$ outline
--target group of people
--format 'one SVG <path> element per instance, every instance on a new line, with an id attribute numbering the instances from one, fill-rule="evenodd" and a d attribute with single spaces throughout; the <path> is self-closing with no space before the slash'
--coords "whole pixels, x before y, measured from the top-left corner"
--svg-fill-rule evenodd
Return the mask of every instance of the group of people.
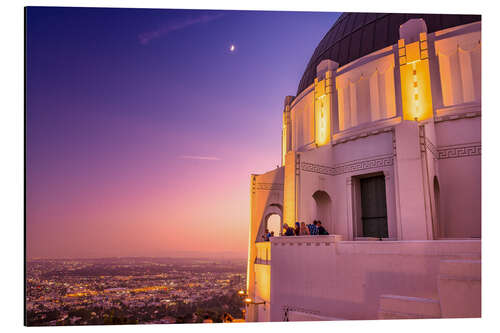
<path id="1" fill-rule="evenodd" d="M 295 222 L 295 228 L 293 228 L 286 223 L 283 226 L 282 236 L 294 236 L 317 235 L 329 235 L 328 231 L 323 227 L 321 221 L 316 220 L 311 224 L 307 224 L 307 225 L 303 222 Z M 266 228 L 265 233 L 262 237 L 263 237 L 264 241 L 269 241 L 270 237 L 274 237 L 274 232 L 270 232 Z"/>

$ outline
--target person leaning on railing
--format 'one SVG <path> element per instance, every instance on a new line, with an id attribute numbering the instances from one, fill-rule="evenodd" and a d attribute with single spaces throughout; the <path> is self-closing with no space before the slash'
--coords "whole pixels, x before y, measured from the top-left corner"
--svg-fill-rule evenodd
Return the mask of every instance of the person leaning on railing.
<path id="1" fill-rule="evenodd" d="M 319 235 L 319 229 L 318 231 L 317 222 L 319 222 L 315 220 L 314 219 L 313 224 L 308 224 L 307 226 L 309 230 L 309 234 L 312 235 Z"/>
<path id="2" fill-rule="evenodd" d="M 310 232 L 308 228 L 304 222 L 301 222 L 300 225 L 300 235 L 302 236 L 306 235 L 310 235 Z"/>
<path id="3" fill-rule="evenodd" d="M 317 221 L 318 233 L 320 235 L 329 235 L 329 233 L 327 231 L 322 225 L 321 221 Z"/>
<path id="4" fill-rule="evenodd" d="M 263 240 L 265 241 L 269 241 L 269 237 L 271 237 L 271 234 L 268 229 L 265 229 L 265 231 L 264 235 L 262 235 Z"/>
<path id="5" fill-rule="evenodd" d="M 294 236 L 294 229 L 291 227 L 286 223 L 285 223 L 283 227 L 284 231 L 283 229 L 283 235 L 286 236 Z"/>
<path id="6" fill-rule="evenodd" d="M 295 236 L 299 236 L 300 234 L 300 224 L 297 220 L 297 222 L 295 222 L 294 234 Z"/>

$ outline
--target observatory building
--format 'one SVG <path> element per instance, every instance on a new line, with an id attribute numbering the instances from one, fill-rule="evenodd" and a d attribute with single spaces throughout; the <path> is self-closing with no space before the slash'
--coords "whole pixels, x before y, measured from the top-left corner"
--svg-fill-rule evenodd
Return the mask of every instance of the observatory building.
<path id="1" fill-rule="evenodd" d="M 247 277 L 246 321 L 351 320 L 397 318 L 426 318 L 481 317 L 481 16 L 471 15 L 343 13 L 317 46 L 300 81 L 296 95 L 284 97 L 282 133 L 282 162 L 280 167 L 263 174 L 252 174 L 250 186 L 251 208 Z M 319 219 L 330 235 L 285 236 L 282 231 L 285 224 L 294 227 L 296 222 L 310 224 Z M 276 229 L 268 242 L 264 239 L 266 229 Z M 270 221 L 279 221 L 275 227 Z"/>

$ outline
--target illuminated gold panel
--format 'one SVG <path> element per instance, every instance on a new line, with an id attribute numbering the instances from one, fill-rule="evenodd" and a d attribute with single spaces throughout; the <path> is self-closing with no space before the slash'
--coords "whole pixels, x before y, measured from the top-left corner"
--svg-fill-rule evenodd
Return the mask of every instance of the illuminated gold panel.
<path id="1" fill-rule="evenodd" d="M 322 95 L 316 99 L 315 115 L 316 135 L 316 144 L 319 146 L 329 143 L 330 131 L 330 118 L 329 105 L 327 95 Z"/>
<path id="2" fill-rule="evenodd" d="M 406 47 L 406 62 L 412 62 L 420 59 L 420 53 L 419 42 L 413 42 L 415 43 L 407 44 Z"/>
<path id="3" fill-rule="evenodd" d="M 290 148 L 290 140 L 289 136 L 290 136 L 289 130 L 290 124 L 290 115 L 289 106 L 286 106 L 284 111 L 283 114 L 282 137 L 282 163 L 283 167 L 285 164 L 285 158 L 286 154 Z"/>
<path id="4" fill-rule="evenodd" d="M 330 93 L 327 94 L 326 84 L 325 80 L 320 81 L 316 81 L 315 88 L 315 142 L 317 146 L 321 146 L 327 144 L 330 138 Z"/>
<path id="5" fill-rule="evenodd" d="M 403 118 L 406 120 L 415 120 L 416 117 L 419 120 L 424 120 L 432 117 L 433 112 L 432 107 L 432 99 L 430 83 L 430 79 L 428 59 L 421 60 L 417 60 L 400 66 L 403 109 Z"/>
<path id="6" fill-rule="evenodd" d="M 255 269 L 255 273 L 256 287 L 255 293 L 257 300 L 263 300 L 269 303 L 270 299 L 270 277 L 271 279 L 270 265 L 256 265 Z"/>
<path id="7" fill-rule="evenodd" d="M 287 151 L 287 130 L 286 119 L 286 115 L 284 114 L 283 122 L 282 137 L 282 164 L 284 167 L 285 163 L 285 158 Z"/>
<path id="8" fill-rule="evenodd" d="M 398 42 L 400 65 L 403 111 L 403 118 L 407 120 L 423 120 L 432 117 L 433 112 L 432 107 L 432 100 L 428 59 L 428 54 L 427 33 L 420 33 L 419 40 L 413 43 L 406 44 L 402 38 Z"/>

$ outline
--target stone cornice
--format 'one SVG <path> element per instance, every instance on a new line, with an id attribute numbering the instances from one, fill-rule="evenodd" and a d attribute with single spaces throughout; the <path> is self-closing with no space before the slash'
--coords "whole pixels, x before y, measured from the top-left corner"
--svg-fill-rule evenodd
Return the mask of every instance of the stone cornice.
<path id="1" fill-rule="evenodd" d="M 356 160 L 341 164 L 335 165 L 331 167 L 322 165 L 304 162 L 301 163 L 301 170 L 316 173 L 328 175 L 335 176 L 346 173 L 359 171 L 368 169 L 379 168 L 390 166 L 392 166 L 394 162 L 394 155 L 385 155 L 370 159 Z"/>

